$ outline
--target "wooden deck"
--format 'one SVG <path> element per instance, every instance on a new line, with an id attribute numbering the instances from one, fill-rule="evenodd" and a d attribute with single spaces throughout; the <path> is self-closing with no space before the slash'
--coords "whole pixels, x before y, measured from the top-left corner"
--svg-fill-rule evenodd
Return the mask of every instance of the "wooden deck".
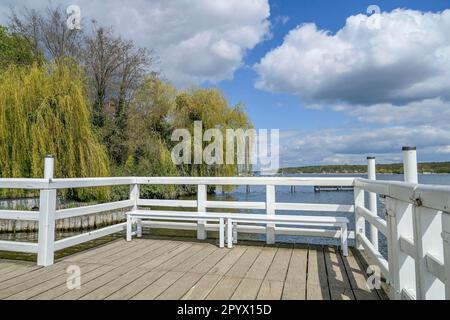
<path id="1" fill-rule="evenodd" d="M 317 300 L 340 299 L 384 299 L 383 293 L 367 289 L 363 264 L 352 250 L 347 258 L 342 257 L 337 248 L 316 246 L 304 247 L 293 245 L 266 246 L 262 244 L 242 242 L 231 249 L 219 249 L 213 242 L 200 242 L 190 239 L 167 239 L 149 238 L 147 239 L 136 239 L 128 243 L 123 240 L 118 240 L 99 247 L 63 258 L 51 267 L 43 268 L 24 262 L 0 260 L 0 299 L 268 299 L 312 299 Z M 67 268 L 70 264 L 81 267 L 81 289 L 69 290 L 66 283 L 68 277 Z"/>

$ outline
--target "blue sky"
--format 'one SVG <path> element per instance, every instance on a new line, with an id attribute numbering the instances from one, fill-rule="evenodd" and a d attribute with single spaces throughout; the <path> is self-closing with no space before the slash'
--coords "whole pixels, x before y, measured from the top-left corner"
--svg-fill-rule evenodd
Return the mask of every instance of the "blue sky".
<path id="1" fill-rule="evenodd" d="M 278 128 L 284 130 L 294 130 L 303 129 L 307 130 L 325 128 L 340 128 L 351 125 L 352 120 L 339 112 L 306 109 L 302 105 L 302 101 L 298 97 L 288 94 L 275 94 L 255 89 L 254 85 L 257 75 L 251 67 L 261 59 L 271 49 L 282 44 L 284 36 L 293 28 L 304 23 L 313 22 L 320 28 L 335 32 L 344 26 L 346 18 L 353 15 L 367 12 L 367 8 L 371 5 L 378 5 L 382 11 L 390 11 L 397 8 L 404 8 L 435 12 L 450 8 L 450 1 L 436 0 L 412 0 L 404 1 L 390 0 L 386 1 L 346 0 L 335 1 L 331 0 L 285 0 L 281 1 L 270 1 L 271 21 L 274 25 L 271 31 L 274 36 L 270 39 L 262 42 L 249 52 L 245 59 L 246 67 L 239 69 L 234 75 L 234 80 L 220 82 L 218 86 L 224 90 L 228 98 L 234 103 L 243 102 L 256 126 L 260 128 Z M 283 17 L 289 17 L 285 24 L 278 20 Z"/>
<path id="2" fill-rule="evenodd" d="M 281 135 L 280 161 L 282 166 L 308 165 L 338 163 L 364 163 L 367 155 L 376 155 L 379 162 L 396 162 L 401 160 L 401 146 L 416 145 L 420 161 L 450 161 L 450 5 L 450 0 L 367 1 L 363 0 L 287 0 L 281 1 L 259 0 L 136 0 L 124 1 L 54 0 L 53 4 L 64 6 L 75 4 L 80 6 L 83 20 L 97 19 L 102 25 L 110 25 L 123 36 L 134 40 L 137 44 L 154 50 L 161 59 L 158 71 L 167 79 L 179 88 L 195 85 L 216 86 L 222 89 L 232 104 L 243 102 L 256 128 L 280 129 Z M 0 23 L 7 23 L 7 14 L 11 7 L 17 10 L 26 7 L 43 10 L 49 2 L 29 0 L 0 0 Z M 377 5 L 381 13 L 367 14 L 368 7 Z"/>

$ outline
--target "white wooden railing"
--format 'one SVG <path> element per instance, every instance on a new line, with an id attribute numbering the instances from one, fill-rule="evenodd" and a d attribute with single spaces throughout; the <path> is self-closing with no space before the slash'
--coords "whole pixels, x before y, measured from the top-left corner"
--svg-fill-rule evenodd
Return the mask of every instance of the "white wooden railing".
<path id="1" fill-rule="evenodd" d="M 390 285 L 389 290 L 390 297 L 396 299 L 450 299 L 450 186 L 438 186 L 417 184 L 417 158 L 415 148 L 405 147 L 403 151 L 404 159 L 405 182 L 385 181 L 376 181 L 357 178 L 354 183 L 355 205 L 355 221 L 356 247 L 364 252 L 371 262 L 378 266 Z M 378 244 L 368 239 L 365 228 L 366 222 L 371 226 L 371 232 L 381 233 L 387 238 L 388 254 L 387 260 L 378 250 Z M 365 191 L 371 195 L 377 195 L 385 199 L 385 219 L 379 217 L 375 208 L 371 210 L 370 206 L 374 205 L 373 201 L 369 201 L 369 208 L 365 207 L 364 195 Z M 371 164 L 369 159 L 369 174 Z"/>
<path id="2" fill-rule="evenodd" d="M 44 179 L 0 179 L 0 188 L 29 189 L 35 189 L 40 190 L 39 212 L 31 211 L 0 210 L 0 219 L 25 220 L 32 220 L 39 221 L 39 230 L 38 243 L 31 243 L 15 241 L 0 241 L 0 250 L 34 253 L 38 254 L 38 265 L 47 266 L 54 263 L 54 252 L 85 242 L 114 233 L 123 231 L 125 227 L 125 222 L 55 241 L 55 220 L 71 218 L 94 214 L 108 211 L 141 207 L 159 207 L 195 209 L 200 212 L 210 209 L 232 209 L 265 210 L 267 214 L 272 215 L 279 210 L 341 212 L 353 214 L 354 210 L 354 205 L 338 204 L 289 203 L 276 202 L 275 191 L 275 186 L 352 186 L 355 178 L 326 178 L 240 177 L 128 177 L 106 178 L 83 178 L 61 179 L 53 178 L 53 157 L 45 157 Z M 110 186 L 130 185 L 130 198 L 126 200 L 60 210 L 56 210 L 56 194 L 58 189 Z M 266 192 L 266 200 L 259 202 L 215 201 L 207 200 L 207 185 L 252 185 L 265 186 Z M 175 200 L 141 199 L 139 189 L 140 185 L 197 185 L 197 200 Z M 274 243 L 276 234 L 311 236 L 340 237 L 340 231 L 327 229 L 309 229 L 270 226 L 238 225 L 237 231 L 249 233 L 259 233 L 266 234 L 268 243 Z M 203 220 L 195 223 L 172 222 L 168 221 L 162 222 L 155 221 L 144 223 L 154 227 L 162 228 L 196 230 L 198 239 L 206 239 L 206 231 L 218 231 L 218 226 L 214 224 L 206 224 Z M 354 233 L 350 232 L 349 239 L 354 239 Z"/>
<path id="3" fill-rule="evenodd" d="M 0 241 L 0 250 L 37 253 L 39 265 L 46 266 L 53 264 L 54 252 L 91 240 L 124 230 L 125 222 L 55 241 L 55 220 L 76 217 L 114 210 L 143 207 L 189 208 L 200 212 L 210 209 L 228 209 L 265 210 L 269 216 L 283 210 L 304 211 L 340 212 L 355 215 L 355 231 L 350 231 L 348 237 L 355 240 L 355 246 L 364 253 L 370 263 L 378 266 L 390 286 L 390 297 L 397 299 L 450 299 L 450 252 L 450 187 L 417 184 L 417 165 L 415 149 L 404 149 L 405 182 L 375 180 L 375 164 L 373 158 L 368 158 L 369 179 L 349 177 L 310 178 L 288 177 L 134 177 L 53 179 L 53 157 L 46 157 L 44 179 L 0 179 L 0 188 L 31 189 L 40 190 L 39 212 L 33 211 L 0 210 L 0 219 L 27 220 L 39 221 L 39 232 L 38 243 L 11 241 Z M 276 201 L 276 186 L 354 186 L 354 204 L 281 203 Z M 111 186 L 130 185 L 130 196 L 127 200 L 60 210 L 56 210 L 56 194 L 58 189 Z M 207 199 L 207 185 L 257 185 L 265 187 L 266 200 L 258 202 L 236 201 L 211 201 Z M 175 200 L 141 199 L 139 189 L 141 185 L 197 185 L 197 200 Z M 268 243 L 273 243 L 277 234 L 312 236 L 340 237 L 339 231 L 327 229 L 290 228 L 271 225 L 263 226 L 238 225 L 239 232 L 265 234 Z M 200 221 L 193 223 L 149 221 L 150 227 L 197 230 L 198 239 L 205 239 L 207 231 L 217 231 L 218 226 Z M 378 232 L 387 237 L 388 257 L 384 257 L 379 251 Z M 385 219 L 377 214 L 377 196 L 385 199 Z M 366 223 L 370 226 L 366 232 Z"/>

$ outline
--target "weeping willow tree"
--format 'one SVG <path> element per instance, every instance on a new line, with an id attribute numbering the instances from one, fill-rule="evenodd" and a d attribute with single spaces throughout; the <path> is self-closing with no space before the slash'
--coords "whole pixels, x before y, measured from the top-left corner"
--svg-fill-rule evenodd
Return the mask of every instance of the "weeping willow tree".
<path id="1" fill-rule="evenodd" d="M 244 110 L 242 105 L 230 106 L 228 102 L 220 90 L 215 88 L 193 88 L 179 94 L 176 99 L 176 108 L 174 120 L 174 127 L 179 128 L 185 128 L 189 130 L 192 136 L 194 136 L 194 121 L 201 121 L 203 133 L 209 129 L 219 129 L 224 137 L 226 137 L 226 129 L 241 129 L 245 130 L 253 127 Z M 180 168 L 185 175 L 198 176 L 234 176 L 246 170 L 251 170 L 250 165 L 244 168 L 240 168 L 236 158 L 233 164 L 222 163 L 222 164 L 208 165 L 204 163 L 195 165 L 184 165 Z M 210 142 L 203 141 L 201 148 L 203 151 Z M 223 154 L 226 155 L 226 144 L 224 140 L 223 145 Z"/>
<path id="2" fill-rule="evenodd" d="M 41 66 L 35 65 L 29 68 L 12 65 L 0 73 L 0 176 L 5 178 L 16 177 L 43 177 L 43 160 L 46 154 L 53 154 L 55 158 L 55 176 L 60 178 L 71 177 L 105 176 L 109 175 L 109 162 L 105 149 L 99 142 L 96 134 L 91 126 L 91 110 L 86 97 L 85 79 L 77 65 L 70 60 L 66 60 Z M 104 198 L 108 196 L 108 190 L 101 188 L 95 189 L 79 189 L 66 191 L 64 195 L 79 200 L 88 200 L 92 198 Z M 3 191 L 2 196 L 21 196 L 25 194 L 12 191 Z"/>

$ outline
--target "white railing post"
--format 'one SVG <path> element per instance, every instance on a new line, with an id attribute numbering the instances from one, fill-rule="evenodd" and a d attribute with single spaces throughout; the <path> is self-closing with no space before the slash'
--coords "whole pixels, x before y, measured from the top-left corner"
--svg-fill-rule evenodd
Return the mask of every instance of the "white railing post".
<path id="1" fill-rule="evenodd" d="M 206 185 L 198 185 L 197 200 L 197 211 L 200 212 L 206 212 L 207 190 Z M 206 222 L 203 220 L 198 220 L 197 225 L 197 239 L 202 240 L 203 240 L 207 238 L 206 226 Z"/>
<path id="2" fill-rule="evenodd" d="M 357 213 L 357 208 L 360 207 L 365 207 L 364 192 L 364 190 L 356 187 L 354 187 L 354 205 L 355 209 L 354 215 L 355 213 L 355 237 L 356 247 L 359 251 L 363 249 L 363 247 L 358 239 L 358 234 L 361 234 L 365 236 L 365 221 L 364 217 L 363 217 Z"/>
<path id="3" fill-rule="evenodd" d="M 51 266 L 54 262 L 54 252 L 55 230 L 56 193 L 57 193 L 55 189 L 40 189 L 39 212 L 38 247 L 38 251 L 37 264 L 40 266 Z M 54 160 L 53 156 L 46 156 L 44 162 L 44 178 L 49 180 L 53 179 L 54 171 Z"/>
<path id="4" fill-rule="evenodd" d="M 275 185 L 266 185 L 266 214 L 269 215 L 275 215 Z M 275 224 L 267 224 L 266 231 L 266 240 L 267 244 L 274 244 L 275 242 Z"/>
<path id="5" fill-rule="evenodd" d="M 402 149 L 403 153 L 404 169 L 404 181 L 408 183 L 418 184 L 418 178 L 417 157 L 417 152 L 415 147 L 403 147 Z"/>
<path id="6" fill-rule="evenodd" d="M 138 208 L 138 203 L 140 195 L 140 191 L 139 186 L 138 184 L 133 184 L 131 185 L 130 186 L 130 201 L 131 199 L 134 203 L 132 210 L 137 210 Z M 138 237 L 142 237 L 142 223 L 141 219 L 137 219 L 136 222 L 136 236 Z"/>
<path id="7" fill-rule="evenodd" d="M 441 233 L 443 243 L 444 263 L 445 286 L 445 299 L 450 301 L 450 213 L 444 211 L 442 214 L 442 235 Z"/>
<path id="8" fill-rule="evenodd" d="M 415 298 L 416 296 L 416 263 L 414 258 L 402 251 L 400 242 L 402 237 L 414 245 L 415 231 L 415 224 L 413 216 L 413 204 L 388 197 L 386 200 L 386 206 L 388 233 L 387 242 L 388 240 L 388 256 L 389 270 L 391 278 L 391 285 L 394 289 L 394 299 L 401 299 L 404 293 Z M 410 183 L 417 183 L 417 162 L 416 149 L 412 147 L 403 147 L 404 173 L 404 181 Z"/>
<path id="9" fill-rule="evenodd" d="M 424 250 L 427 245 L 423 242 L 427 227 L 424 229 L 422 225 L 426 222 L 422 220 L 426 217 L 422 217 L 421 209 L 414 204 L 410 204 L 407 210 L 411 212 L 412 219 L 413 241 L 415 252 L 414 262 L 415 266 L 415 298 L 419 300 L 425 299 L 427 289 L 426 288 L 425 279 L 429 278 L 426 274 L 428 274 L 425 257 L 426 251 Z M 404 167 L 404 181 L 408 183 L 417 184 L 418 182 L 417 153 L 416 148 L 406 146 L 402 148 Z M 431 240 L 428 233 L 427 239 Z M 427 221 L 430 223 L 433 221 Z"/>
<path id="10" fill-rule="evenodd" d="M 413 258 L 401 250 L 401 246 L 400 242 L 402 237 L 413 243 L 413 222 L 411 208 L 411 204 L 395 199 L 387 197 L 386 200 L 387 222 L 388 228 L 388 259 L 391 284 L 395 290 L 393 298 L 398 299 L 402 299 L 402 295 L 406 292 L 410 296 L 416 296 L 415 289 L 415 262 Z"/>
<path id="11" fill-rule="evenodd" d="M 376 180 L 376 166 L 375 157 L 367 157 L 368 163 L 368 179 L 372 180 Z M 368 194 L 369 198 L 368 208 L 374 215 L 378 216 L 377 201 L 377 197 L 376 193 L 369 192 Z M 371 242 L 376 250 L 378 251 L 379 246 L 378 243 L 378 232 L 377 228 L 373 225 L 370 225 L 370 236 Z"/>
<path id="12" fill-rule="evenodd" d="M 428 270 L 428 260 L 427 255 L 432 256 L 435 260 L 444 261 L 444 252 L 442 239 L 441 235 L 443 231 L 442 220 L 442 213 L 436 210 L 414 205 L 413 210 L 417 234 L 414 238 L 416 253 L 415 265 L 416 271 L 416 299 L 421 300 L 431 300 L 442 299 L 445 295 L 445 287 L 441 281 L 432 273 Z"/>

